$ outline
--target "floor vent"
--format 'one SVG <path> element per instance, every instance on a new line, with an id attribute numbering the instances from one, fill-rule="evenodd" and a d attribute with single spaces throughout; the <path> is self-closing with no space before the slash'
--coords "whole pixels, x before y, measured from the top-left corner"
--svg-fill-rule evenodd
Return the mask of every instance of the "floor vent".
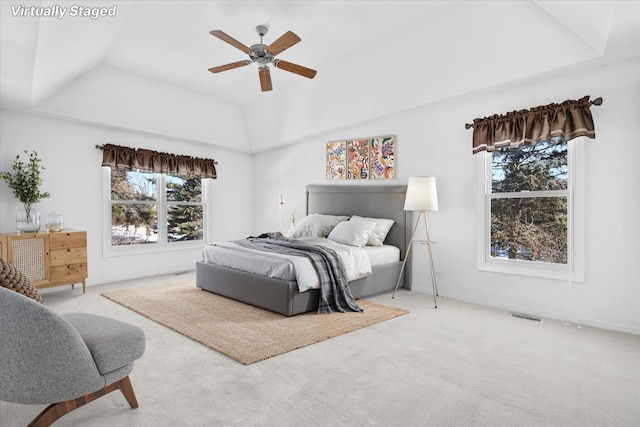
<path id="1" fill-rule="evenodd" d="M 520 313 L 509 313 L 510 316 L 523 319 L 539 322 L 542 322 L 542 319 L 534 316 Z"/>

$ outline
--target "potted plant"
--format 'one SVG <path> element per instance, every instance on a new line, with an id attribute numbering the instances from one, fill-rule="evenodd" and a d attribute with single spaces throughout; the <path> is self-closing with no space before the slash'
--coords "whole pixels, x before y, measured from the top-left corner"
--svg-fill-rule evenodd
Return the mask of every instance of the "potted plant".
<path id="1" fill-rule="evenodd" d="M 24 153 L 29 155 L 29 159 L 27 163 L 23 162 L 18 154 L 13 164 L 13 172 L 0 172 L 0 176 L 7 184 L 12 189 L 15 196 L 23 205 L 24 209 L 18 212 L 16 218 L 17 227 L 19 232 L 36 232 L 40 230 L 40 220 L 38 211 L 32 206 L 36 203 L 51 196 L 48 192 L 41 192 L 40 187 L 42 183 L 41 173 L 44 169 L 36 152 L 32 151 L 30 154 L 24 149 Z"/>

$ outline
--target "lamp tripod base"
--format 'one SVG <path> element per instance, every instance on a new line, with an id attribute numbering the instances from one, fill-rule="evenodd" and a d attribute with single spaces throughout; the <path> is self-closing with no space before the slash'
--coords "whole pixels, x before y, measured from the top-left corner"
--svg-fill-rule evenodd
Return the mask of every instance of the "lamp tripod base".
<path id="1" fill-rule="evenodd" d="M 429 258 L 430 270 L 432 283 L 434 303 L 434 308 L 437 309 L 437 301 L 438 293 L 436 281 L 436 277 L 434 267 L 431 242 L 426 215 L 426 211 L 420 211 L 414 227 L 411 238 L 406 251 L 396 286 L 392 295 L 392 299 L 394 299 L 405 269 L 406 263 L 413 245 L 415 235 L 420 222 L 421 216 L 424 220 L 426 234 Z"/>

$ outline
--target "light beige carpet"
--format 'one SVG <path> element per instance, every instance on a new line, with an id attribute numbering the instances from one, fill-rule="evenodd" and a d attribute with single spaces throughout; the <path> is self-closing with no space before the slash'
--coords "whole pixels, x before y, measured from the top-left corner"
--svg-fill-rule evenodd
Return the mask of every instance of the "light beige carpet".
<path id="1" fill-rule="evenodd" d="M 360 313 L 337 313 L 322 315 L 311 313 L 288 317 L 211 293 L 196 287 L 194 283 L 182 283 L 124 290 L 102 293 L 103 296 L 240 362 L 247 365 L 390 319 L 408 313 L 408 311 L 363 300 L 357 300 L 364 311 Z"/>

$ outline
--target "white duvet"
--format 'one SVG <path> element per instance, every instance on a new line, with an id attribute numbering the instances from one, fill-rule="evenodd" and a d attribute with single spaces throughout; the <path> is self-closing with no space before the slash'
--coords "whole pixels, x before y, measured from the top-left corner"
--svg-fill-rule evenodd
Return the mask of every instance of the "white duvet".
<path id="1" fill-rule="evenodd" d="M 279 279 L 296 281 L 300 292 L 312 289 L 319 288 L 319 280 L 316 272 L 308 258 L 263 251 L 243 247 L 232 242 L 222 242 L 206 246 L 203 250 L 202 255 L 205 262 Z M 372 270 L 370 261 L 366 251 L 362 248 L 340 244 L 324 238 L 302 238 L 298 240 L 312 244 L 327 247 L 335 251 L 342 262 L 348 281 L 356 280 L 370 274 Z"/>

